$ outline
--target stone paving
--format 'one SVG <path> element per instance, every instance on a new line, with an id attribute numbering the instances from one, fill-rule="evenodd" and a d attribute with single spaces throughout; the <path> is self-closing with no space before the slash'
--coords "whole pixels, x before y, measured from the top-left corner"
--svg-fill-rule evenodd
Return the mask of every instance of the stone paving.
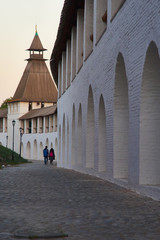
<path id="1" fill-rule="evenodd" d="M 27 239 L 28 235 L 37 236 L 47 240 L 47 236 L 53 237 L 54 233 L 63 233 L 68 234 L 68 237 L 58 239 L 79 240 L 160 240 L 160 203 L 149 198 L 144 197 L 103 180 L 95 177 L 83 174 L 49 165 L 44 165 L 42 161 L 34 161 L 33 163 L 21 165 L 16 167 L 9 167 L 0 171 L 0 239 L 4 240 Z"/>

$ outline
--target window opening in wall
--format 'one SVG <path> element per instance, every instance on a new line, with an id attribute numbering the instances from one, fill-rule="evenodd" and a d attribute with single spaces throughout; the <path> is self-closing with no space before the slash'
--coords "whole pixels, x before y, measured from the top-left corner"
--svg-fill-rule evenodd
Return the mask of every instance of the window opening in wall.
<path id="1" fill-rule="evenodd" d="M 20 128 L 22 128 L 24 132 L 22 133 L 25 133 L 24 124 L 24 120 L 21 120 L 20 123 Z"/>
<path id="2" fill-rule="evenodd" d="M 127 0 L 112 0 L 111 3 L 111 21 L 112 21 L 119 11 L 125 2 Z"/>
<path id="3" fill-rule="evenodd" d="M 41 104 L 41 108 L 43 108 L 44 107 L 44 103 L 42 102 Z"/>
<path id="4" fill-rule="evenodd" d="M 102 21 L 106 23 L 107 23 L 107 9 L 102 17 Z"/>
<path id="5" fill-rule="evenodd" d="M 42 118 L 42 132 L 43 134 L 43 130 L 44 120 L 42 116 Z"/>
<path id="6" fill-rule="evenodd" d="M 33 132 L 32 131 L 32 120 L 29 120 L 29 133 Z"/>
<path id="7" fill-rule="evenodd" d="M 33 119 L 33 123 L 34 125 L 33 124 L 34 132 L 35 133 L 37 133 L 37 118 L 35 119 Z"/>
<path id="8" fill-rule="evenodd" d="M 28 109 L 29 111 L 32 110 L 32 104 L 33 103 L 29 102 L 29 106 Z"/>
<path id="9" fill-rule="evenodd" d="M 106 31 L 107 23 L 107 6 L 108 0 L 97 0 L 96 18 L 96 45 L 100 39 L 105 31 Z"/>
<path id="10" fill-rule="evenodd" d="M 93 19 L 94 5 L 94 1 L 92 0 L 88 0 L 86 1 L 85 2 L 84 19 L 84 47 L 83 45 L 84 51 L 84 61 L 89 57 L 93 49 Z"/>

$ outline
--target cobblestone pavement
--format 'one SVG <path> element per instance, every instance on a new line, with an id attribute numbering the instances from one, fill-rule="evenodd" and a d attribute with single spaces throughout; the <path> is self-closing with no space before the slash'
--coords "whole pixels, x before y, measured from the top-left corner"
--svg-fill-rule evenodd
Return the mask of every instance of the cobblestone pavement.
<path id="1" fill-rule="evenodd" d="M 160 240 L 160 203 L 149 198 L 143 197 L 125 189 L 92 176 L 81 174 L 71 170 L 67 170 L 48 165 L 43 165 L 43 162 L 38 161 L 30 164 L 26 164 L 19 166 L 6 168 L 0 172 L 0 239 L 5 240 L 22 239 L 23 235 L 27 237 L 31 235 L 39 236 L 39 240 L 44 234 L 44 239 L 57 233 L 59 234 L 64 233 L 68 234 L 68 240 L 152 240 Z"/>

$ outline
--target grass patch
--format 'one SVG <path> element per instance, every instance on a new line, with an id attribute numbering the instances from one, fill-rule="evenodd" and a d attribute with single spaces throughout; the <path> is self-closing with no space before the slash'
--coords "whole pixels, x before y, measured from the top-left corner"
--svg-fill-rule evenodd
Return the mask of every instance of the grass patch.
<path id="1" fill-rule="evenodd" d="M 4 166 L 11 165 L 15 165 L 24 163 L 28 163 L 29 161 L 19 156 L 20 155 L 15 152 L 14 153 L 14 160 L 12 160 L 12 150 L 9 149 L 1 145 L 0 146 L 0 170 L 4 164 Z"/>

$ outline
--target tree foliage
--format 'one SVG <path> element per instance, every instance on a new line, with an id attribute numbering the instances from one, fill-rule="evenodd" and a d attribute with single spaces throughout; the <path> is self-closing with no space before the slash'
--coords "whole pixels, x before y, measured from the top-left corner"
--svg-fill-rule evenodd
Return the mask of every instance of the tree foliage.
<path id="1" fill-rule="evenodd" d="M 9 98 L 5 99 L 7 100 L 4 100 L 0 107 L 0 109 L 2 109 L 7 108 L 7 104 L 11 99 L 12 101 L 12 97 Z"/>

